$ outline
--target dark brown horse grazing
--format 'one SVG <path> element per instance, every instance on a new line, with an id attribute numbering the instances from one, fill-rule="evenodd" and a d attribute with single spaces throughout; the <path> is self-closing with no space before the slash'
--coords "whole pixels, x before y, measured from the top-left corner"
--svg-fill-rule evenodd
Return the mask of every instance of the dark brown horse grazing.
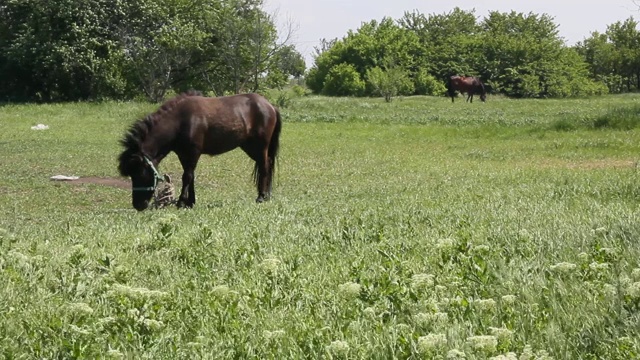
<path id="1" fill-rule="evenodd" d="M 484 85 L 478 77 L 451 76 L 449 80 L 448 87 L 448 93 L 454 103 L 455 91 L 459 91 L 461 93 L 467 93 L 467 97 L 466 101 L 473 102 L 473 94 L 479 94 L 481 101 L 486 102 L 486 90 Z"/>
<path id="2" fill-rule="evenodd" d="M 157 111 L 134 123 L 121 141 L 124 150 L 119 157 L 119 171 L 122 176 L 130 176 L 132 181 L 132 204 L 135 209 L 141 211 L 147 208 L 156 188 L 158 180 L 162 181 L 157 169 L 158 163 L 172 151 L 176 153 L 184 171 L 182 177 L 182 189 L 177 203 L 178 207 L 192 207 L 196 200 L 194 188 L 194 171 L 201 154 L 215 155 L 224 153 L 239 147 L 255 162 L 254 177 L 258 192 L 257 203 L 269 199 L 278 151 L 281 126 L 280 112 L 262 96 L 255 94 L 247 94 L 214 98 L 204 97 L 198 92 L 190 92 L 178 96 L 164 103 Z"/>

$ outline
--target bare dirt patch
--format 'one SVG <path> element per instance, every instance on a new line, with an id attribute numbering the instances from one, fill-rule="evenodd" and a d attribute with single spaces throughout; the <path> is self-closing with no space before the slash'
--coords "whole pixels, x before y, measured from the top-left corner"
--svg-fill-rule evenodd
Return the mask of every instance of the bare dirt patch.
<path id="1" fill-rule="evenodd" d="M 118 178 L 111 178 L 89 177 L 79 177 L 81 178 L 70 180 L 57 180 L 57 182 L 67 183 L 73 185 L 92 184 L 115 187 L 125 189 L 130 189 L 131 185 L 130 181 Z"/>

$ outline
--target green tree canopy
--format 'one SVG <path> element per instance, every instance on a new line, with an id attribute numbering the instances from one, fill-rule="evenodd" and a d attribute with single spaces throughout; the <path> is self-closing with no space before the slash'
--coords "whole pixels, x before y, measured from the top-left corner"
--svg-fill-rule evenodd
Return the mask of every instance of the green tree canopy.
<path id="1" fill-rule="evenodd" d="M 480 76 L 492 89 L 513 97 L 559 97 L 595 94 L 607 91 L 600 80 L 590 76 L 587 61 L 574 49 L 566 46 L 558 34 L 558 26 L 550 15 L 542 14 L 492 11 L 482 19 L 478 19 L 473 11 L 467 11 L 456 8 L 449 13 L 425 15 L 417 11 L 407 12 L 397 22 L 387 17 L 380 22 L 372 21 L 364 24 L 355 31 L 349 31 L 344 38 L 322 43 L 323 47 L 317 53 L 315 63 L 307 74 L 307 83 L 313 92 L 335 95 L 327 92 L 324 83 L 333 67 L 343 64 L 352 65 L 362 79 L 370 79 L 363 95 L 387 96 L 390 91 L 380 92 L 380 84 L 390 84 L 388 76 L 391 72 L 385 72 L 384 63 L 388 58 L 393 60 L 395 74 L 406 73 L 412 84 L 398 91 L 399 94 L 440 94 L 449 76 L 456 74 Z M 630 70 L 632 62 L 627 62 L 625 68 Z"/>
<path id="2" fill-rule="evenodd" d="M 297 51 L 286 43 L 291 34 L 278 34 L 274 17 L 263 10 L 263 0 L 121 0 L 117 1 L 95 0 L 65 0 L 55 1 L 33 0 L 0 0 L 0 15 L 4 19 L 0 26 L 0 99 L 53 101 L 110 98 L 130 98 L 141 94 L 153 101 L 160 101 L 168 90 L 182 91 L 191 87 L 216 93 L 255 91 L 261 88 L 272 73 L 301 74 L 300 63 L 294 64 Z M 290 58 L 289 68 L 283 70 L 285 53 Z"/>
<path id="3" fill-rule="evenodd" d="M 609 25 L 604 33 L 593 32 L 591 36 L 576 46 L 577 51 L 583 56 L 588 64 L 591 76 L 606 83 L 610 91 L 616 93 L 626 91 L 634 91 L 640 89 L 640 34 L 637 21 L 632 16 L 626 20 Z"/>

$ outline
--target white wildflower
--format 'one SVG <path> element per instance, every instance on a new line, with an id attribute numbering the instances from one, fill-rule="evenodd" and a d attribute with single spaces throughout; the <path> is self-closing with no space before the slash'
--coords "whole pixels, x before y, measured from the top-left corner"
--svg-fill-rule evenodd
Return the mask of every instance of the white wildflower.
<path id="1" fill-rule="evenodd" d="M 520 237 L 527 239 L 533 238 L 530 232 L 526 229 L 520 229 L 518 233 Z"/>
<path id="2" fill-rule="evenodd" d="M 491 353 L 495 352 L 498 342 L 496 336 L 486 335 L 482 335 L 480 336 L 474 336 L 467 338 L 467 340 L 473 349 L 487 353 Z"/>
<path id="3" fill-rule="evenodd" d="M 595 229 L 594 228 L 593 233 L 598 234 L 605 234 L 607 230 L 605 227 L 599 227 Z"/>
<path id="4" fill-rule="evenodd" d="M 577 256 L 580 261 L 584 263 L 588 261 L 590 257 L 588 253 L 584 252 L 582 252 L 577 255 Z"/>
<path id="5" fill-rule="evenodd" d="M 425 326 L 429 325 L 431 321 L 431 317 L 430 314 L 423 313 L 419 313 L 413 316 L 413 318 L 414 322 L 419 326 Z"/>
<path id="6" fill-rule="evenodd" d="M 88 328 L 81 327 L 75 326 L 77 325 L 70 324 L 69 326 L 72 331 L 79 334 L 84 335 L 90 335 L 91 333 Z"/>
<path id="7" fill-rule="evenodd" d="M 557 273 L 567 273 L 571 272 L 576 269 L 577 265 L 573 263 L 565 262 L 561 262 L 550 266 L 550 270 Z"/>
<path id="8" fill-rule="evenodd" d="M 495 336 L 500 343 L 503 343 L 508 342 L 511 340 L 513 333 L 514 332 L 506 328 L 503 328 L 489 327 L 490 333 Z"/>
<path id="9" fill-rule="evenodd" d="M 273 340 L 278 339 L 284 337 L 285 333 L 285 331 L 283 330 L 277 329 L 279 330 L 269 331 L 267 330 L 263 331 L 263 335 L 266 340 Z"/>
<path id="10" fill-rule="evenodd" d="M 71 249 L 73 253 L 81 253 L 85 252 L 85 247 L 81 244 L 77 244 L 73 246 L 72 247 Z"/>
<path id="11" fill-rule="evenodd" d="M 505 295 L 501 297 L 503 303 L 506 304 L 510 304 L 508 305 L 514 304 L 517 298 L 515 295 Z"/>
<path id="12" fill-rule="evenodd" d="M 631 284 L 626 288 L 626 295 L 627 295 L 633 299 L 640 299 L 640 282 L 635 282 Z"/>
<path id="13" fill-rule="evenodd" d="M 640 281 L 640 268 L 634 268 L 631 273 L 631 277 L 633 280 Z"/>
<path id="14" fill-rule="evenodd" d="M 448 314 L 444 312 L 437 312 L 431 315 L 433 322 L 439 324 L 443 324 L 447 322 L 448 320 Z"/>
<path id="15" fill-rule="evenodd" d="M 376 312 L 374 308 L 372 307 L 368 307 L 363 310 L 363 313 L 368 317 L 374 318 L 376 316 Z"/>
<path id="16" fill-rule="evenodd" d="M 127 310 L 127 313 L 129 317 L 135 319 L 139 318 L 140 314 L 140 312 L 138 309 L 134 308 L 132 309 Z"/>
<path id="17" fill-rule="evenodd" d="M 88 315 L 92 314 L 94 310 L 87 304 L 82 302 L 77 302 L 79 303 L 72 303 L 68 304 L 68 307 L 71 312 L 81 315 Z"/>
<path id="18" fill-rule="evenodd" d="M 140 287 L 138 288 L 120 284 L 114 284 L 111 288 L 107 295 L 119 295 L 137 299 L 149 299 L 162 298 L 167 296 L 166 292 L 156 290 L 152 290 L 145 288 Z"/>
<path id="19" fill-rule="evenodd" d="M 442 238 L 444 239 L 439 239 L 436 244 L 436 248 L 441 250 L 446 251 L 453 249 L 456 245 L 456 241 L 454 239 L 450 238 Z"/>
<path id="20" fill-rule="evenodd" d="M 472 248 L 472 250 L 476 253 L 489 253 L 491 250 L 490 246 L 483 244 L 479 245 L 477 245 Z"/>
<path id="21" fill-rule="evenodd" d="M 589 268 L 594 271 L 601 271 L 606 270 L 609 268 L 609 264 L 607 263 L 603 263 L 593 262 L 589 264 Z"/>
<path id="22" fill-rule="evenodd" d="M 474 301 L 473 302 L 474 306 L 479 309 L 483 311 L 492 311 L 496 308 L 496 304 L 495 300 L 491 299 L 479 299 Z"/>
<path id="23" fill-rule="evenodd" d="M 538 351 L 535 357 L 535 360 L 552 360 L 554 359 L 550 356 L 549 356 L 547 351 L 545 350 L 542 350 Z"/>
<path id="24" fill-rule="evenodd" d="M 106 354 L 107 354 L 107 357 L 115 359 L 120 359 L 124 358 L 124 354 L 121 352 L 115 349 L 109 349 Z"/>
<path id="25" fill-rule="evenodd" d="M 516 354 L 512 352 L 508 352 L 510 353 L 503 354 L 496 356 L 490 358 L 490 360 L 518 360 L 518 358 Z"/>
<path id="26" fill-rule="evenodd" d="M 104 317 L 106 318 L 102 318 L 98 319 L 97 323 L 102 326 L 105 325 L 111 324 L 115 322 L 116 322 L 116 318 L 112 317 Z"/>
<path id="27" fill-rule="evenodd" d="M 523 350 L 518 360 L 530 360 L 534 359 L 534 354 L 531 345 L 526 345 Z"/>
<path id="28" fill-rule="evenodd" d="M 279 269 L 281 264 L 281 260 L 278 259 L 273 257 L 270 257 L 265 259 L 260 263 L 259 267 L 265 272 L 273 275 L 277 273 Z"/>
<path id="29" fill-rule="evenodd" d="M 449 360 L 461 360 L 466 359 L 466 355 L 464 352 L 457 349 L 452 349 L 448 351 L 446 358 Z"/>
<path id="30" fill-rule="evenodd" d="M 421 274 L 416 274 L 412 276 L 411 280 L 411 284 L 412 288 L 416 289 L 420 289 L 433 286 L 434 282 L 434 276 L 430 274 L 419 273 Z"/>
<path id="31" fill-rule="evenodd" d="M 164 323 L 163 322 L 151 319 L 144 319 L 143 322 L 144 325 L 147 329 L 152 330 L 158 330 L 163 328 L 164 327 Z"/>
<path id="32" fill-rule="evenodd" d="M 417 346 L 419 351 L 424 354 L 424 353 L 428 353 L 442 348 L 446 346 L 447 340 L 445 334 L 437 333 L 438 334 L 432 333 L 425 336 L 419 337 Z"/>
<path id="33" fill-rule="evenodd" d="M 447 287 L 442 285 L 436 285 L 435 287 L 435 291 L 439 293 L 445 293 L 447 289 Z"/>
<path id="34" fill-rule="evenodd" d="M 617 254 L 617 250 L 613 248 L 605 247 L 604 247 L 600 249 L 600 253 L 607 256 L 611 257 L 615 257 Z"/>
<path id="35" fill-rule="evenodd" d="M 434 313 L 419 313 L 413 316 L 414 322 L 415 323 L 420 326 L 427 326 L 432 324 L 436 324 L 440 325 L 448 323 L 448 314 L 443 312 L 436 312 Z"/>
<path id="36" fill-rule="evenodd" d="M 338 289 L 340 294 L 344 297 L 347 298 L 355 298 L 359 296 L 362 287 L 360 284 L 352 282 L 346 282 L 346 283 L 339 285 Z"/>
<path id="37" fill-rule="evenodd" d="M 346 356 L 349 351 L 350 348 L 348 343 L 344 341 L 336 340 L 331 343 L 331 344 L 326 346 L 326 350 L 331 354 L 338 356 Z"/>
<path id="38" fill-rule="evenodd" d="M 611 297 L 616 297 L 618 292 L 617 289 L 617 287 L 611 284 L 604 284 L 603 287 L 603 292 L 606 296 Z"/>
<path id="39" fill-rule="evenodd" d="M 211 290 L 211 294 L 217 297 L 221 297 L 220 298 L 224 297 L 229 294 L 230 290 L 230 288 L 226 285 L 217 285 Z"/>

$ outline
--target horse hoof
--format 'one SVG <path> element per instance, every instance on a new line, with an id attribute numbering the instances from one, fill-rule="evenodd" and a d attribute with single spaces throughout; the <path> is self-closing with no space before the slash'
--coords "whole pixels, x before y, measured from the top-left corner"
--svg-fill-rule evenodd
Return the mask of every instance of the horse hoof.
<path id="1" fill-rule="evenodd" d="M 183 202 L 179 202 L 176 204 L 177 208 L 184 209 L 188 209 L 193 208 L 193 204 L 188 204 Z"/>

